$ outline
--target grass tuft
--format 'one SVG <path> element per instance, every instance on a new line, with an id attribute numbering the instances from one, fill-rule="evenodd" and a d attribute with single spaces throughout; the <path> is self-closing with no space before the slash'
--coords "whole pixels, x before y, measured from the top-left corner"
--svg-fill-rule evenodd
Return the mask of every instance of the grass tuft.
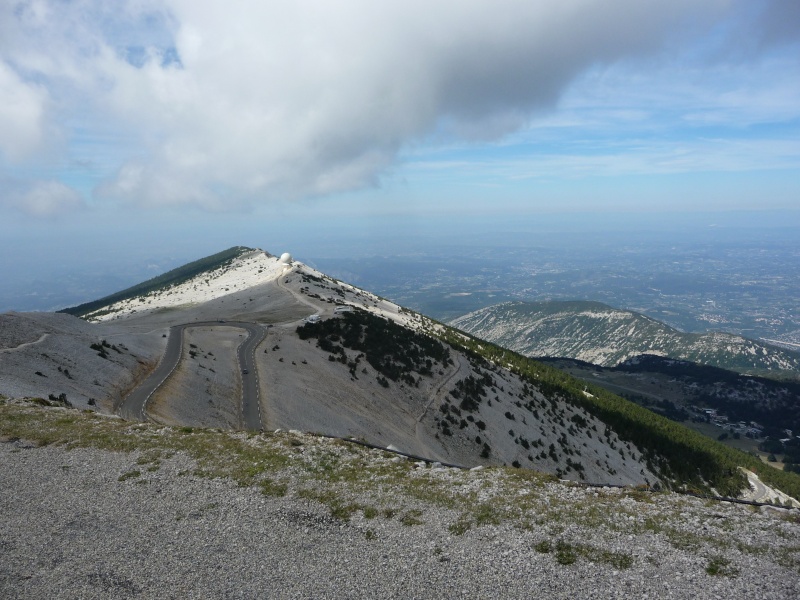
<path id="1" fill-rule="evenodd" d="M 118 481 L 123 482 L 129 479 L 137 478 L 141 476 L 141 471 L 137 470 L 133 470 L 123 474 L 118 477 Z"/>
<path id="2" fill-rule="evenodd" d="M 711 576 L 735 577 L 738 573 L 738 569 L 730 566 L 730 560 L 718 555 L 709 558 L 709 561 L 705 569 L 706 573 Z"/>
<path id="3" fill-rule="evenodd" d="M 556 543 L 555 554 L 556 561 L 560 564 L 565 565 L 569 565 L 575 563 L 577 559 L 577 554 L 574 547 L 567 543 L 561 540 Z"/>
<path id="4" fill-rule="evenodd" d="M 706 557 L 706 552 L 738 551 L 756 556 L 772 556 L 775 563 L 797 572 L 800 566 L 794 529 L 800 524 L 795 513 L 775 516 L 775 548 L 752 546 L 733 540 L 725 520 L 714 520 L 709 529 L 688 531 L 660 506 L 668 501 L 675 512 L 708 513 L 702 502 L 637 490 L 583 492 L 577 487 L 558 484 L 553 477 L 522 469 L 500 468 L 475 471 L 416 469 L 411 461 L 392 463 L 392 456 L 336 440 L 306 436 L 302 441 L 291 434 L 250 434 L 187 427 L 173 428 L 147 423 L 132 423 L 97 413 L 86 414 L 60 406 L 44 406 L 12 400 L 0 402 L 0 435 L 7 440 L 22 440 L 35 446 L 56 445 L 66 449 L 89 448 L 132 454 L 133 469 L 119 476 L 119 481 L 150 482 L 142 473 L 158 471 L 164 462 L 177 454 L 192 461 L 177 474 L 185 476 L 226 479 L 276 498 L 287 496 L 290 487 L 296 496 L 321 503 L 336 520 L 349 521 L 359 510 L 365 520 L 397 518 L 402 525 L 410 527 L 433 519 L 422 514 L 426 507 L 435 507 L 448 524 L 449 533 L 459 536 L 482 526 L 509 526 L 547 536 L 532 547 L 536 552 L 553 555 L 553 560 L 565 566 L 583 560 L 625 570 L 634 566 L 634 556 L 568 540 L 575 527 L 596 531 L 601 539 L 605 532 L 661 537 L 681 553 L 695 555 L 710 575 L 733 577 L 737 572 L 723 556 Z M 568 501 L 551 502 L 553 485 L 575 497 Z"/>
<path id="5" fill-rule="evenodd" d="M 264 479 L 258 483 L 261 492 L 266 496 L 275 497 L 281 497 L 285 496 L 288 490 L 287 484 L 283 483 L 277 483 L 269 479 Z"/>
<path id="6" fill-rule="evenodd" d="M 399 522 L 405 526 L 409 526 L 420 525 L 424 522 L 418 518 L 422 516 L 422 511 L 417 509 L 407 510 L 399 519 Z"/>

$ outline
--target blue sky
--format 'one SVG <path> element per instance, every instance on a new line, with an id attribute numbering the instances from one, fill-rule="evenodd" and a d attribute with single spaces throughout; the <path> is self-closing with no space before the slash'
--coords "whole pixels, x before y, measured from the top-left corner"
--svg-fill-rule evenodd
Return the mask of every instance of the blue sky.
<path id="1" fill-rule="evenodd" d="M 303 0 L 288 2 L 233 0 L 222 4 L 186 0 L 54 1 L 0 1 L 0 252 L 22 256 L 28 244 L 51 249 L 94 236 L 110 236 L 120 248 L 133 248 L 155 230 L 201 254 L 210 239 L 235 239 L 237 233 L 263 228 L 265 248 L 280 231 L 302 229 L 303 221 L 348 216 L 356 220 L 391 215 L 434 220 L 457 214 L 494 216 L 511 214 L 761 210 L 798 211 L 800 198 L 800 2 L 778 0 L 563 0 L 431 1 Z"/>

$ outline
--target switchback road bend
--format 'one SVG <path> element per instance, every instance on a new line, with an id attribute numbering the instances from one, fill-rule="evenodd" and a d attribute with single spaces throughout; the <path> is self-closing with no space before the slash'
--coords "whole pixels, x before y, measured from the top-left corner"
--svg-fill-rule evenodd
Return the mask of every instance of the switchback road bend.
<path id="1" fill-rule="evenodd" d="M 147 403 L 158 388 L 165 382 L 178 366 L 182 357 L 184 330 L 189 327 L 212 326 L 222 325 L 247 330 L 248 336 L 237 349 L 237 355 L 242 383 L 242 423 L 245 428 L 251 430 L 260 430 L 262 426 L 260 405 L 259 382 L 255 361 L 255 349 L 265 336 L 265 328 L 254 323 L 240 322 L 214 322 L 194 322 L 171 327 L 166 348 L 160 362 L 154 371 L 124 399 L 119 413 L 124 419 L 146 421 L 148 418 L 146 412 Z"/>

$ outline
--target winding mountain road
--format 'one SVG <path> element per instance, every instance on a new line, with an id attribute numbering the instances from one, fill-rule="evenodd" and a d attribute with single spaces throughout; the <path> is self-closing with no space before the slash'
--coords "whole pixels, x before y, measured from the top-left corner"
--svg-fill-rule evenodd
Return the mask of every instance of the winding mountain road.
<path id="1" fill-rule="evenodd" d="M 266 332 L 262 325 L 246 322 L 226 322 L 211 321 L 188 323 L 171 327 L 167 344 L 163 355 L 155 370 L 138 386 L 124 398 L 119 411 L 120 416 L 126 419 L 144 421 L 149 420 L 146 411 L 147 403 L 154 393 L 165 382 L 178 366 L 182 357 L 184 332 L 186 328 L 205 326 L 217 326 L 221 325 L 243 329 L 248 332 L 248 337 L 237 347 L 237 356 L 241 373 L 242 383 L 241 414 L 244 428 L 250 430 L 261 430 L 262 424 L 259 395 L 259 383 L 255 360 L 255 349 L 263 339 Z"/>
<path id="2" fill-rule="evenodd" d="M 771 500 L 775 493 L 770 493 L 772 490 L 762 483 L 759 477 L 751 471 L 744 469 L 740 469 L 747 476 L 751 489 L 742 496 L 751 501 L 767 503 L 771 501 Z"/>
<path id="3" fill-rule="evenodd" d="M 245 430 L 261 430 L 263 426 L 259 397 L 259 380 L 255 360 L 255 350 L 266 334 L 265 327 L 252 323 L 239 322 L 229 325 L 243 328 L 248 331 L 248 338 L 236 349 L 241 369 L 242 385 L 242 417 Z"/>

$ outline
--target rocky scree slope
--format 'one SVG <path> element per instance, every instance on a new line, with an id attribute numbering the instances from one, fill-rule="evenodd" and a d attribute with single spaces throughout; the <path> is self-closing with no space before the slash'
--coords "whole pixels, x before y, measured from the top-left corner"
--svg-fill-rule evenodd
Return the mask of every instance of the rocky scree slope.
<path id="1" fill-rule="evenodd" d="M 285 426 L 350 435 L 359 430 L 367 440 L 459 464 L 503 464 L 538 469 L 579 481 L 626 481 L 655 484 L 652 474 L 668 487 L 685 487 L 736 496 L 748 485 L 736 467 L 745 466 L 792 495 L 800 494 L 800 483 L 791 477 L 754 463 L 752 459 L 596 387 L 592 387 L 520 355 L 473 338 L 373 296 L 361 305 L 371 311 L 371 315 L 356 310 L 335 315 L 363 292 L 326 276 L 299 271 L 285 281 L 312 300 L 334 306 L 334 316 L 300 326 L 295 335 L 284 335 L 277 347 L 265 348 L 267 356 L 281 356 L 283 368 L 265 369 L 303 386 L 302 414 L 275 420 Z M 443 343 L 445 352 L 430 349 L 423 335 Z M 308 344 L 301 354 L 293 354 L 290 346 L 299 340 Z M 324 371 L 326 357 L 330 378 L 317 376 Z M 292 356 L 305 358 L 293 365 Z M 612 464 L 622 458 L 622 468 Z"/>
<path id="2" fill-rule="evenodd" d="M 534 384 L 480 357 L 376 315 L 357 310 L 297 327 L 296 336 L 311 343 L 304 354 L 308 364 L 296 369 L 320 372 L 327 366 L 326 389 L 334 382 L 349 392 L 331 404 L 337 393 L 330 390 L 319 398 L 308 392 L 303 398 L 304 414 L 277 421 L 284 426 L 362 438 L 375 443 L 461 465 L 505 465 L 529 468 L 581 481 L 652 485 L 660 482 L 641 450 L 629 441 L 621 440 L 611 428 L 584 409 L 559 397 L 543 395 Z"/>
<path id="3" fill-rule="evenodd" d="M 129 598 L 258 596 L 280 590 L 281 597 L 540 597 L 775 598 L 796 598 L 800 593 L 800 524 L 795 511 L 715 502 L 668 493 L 649 493 L 634 489 L 581 487 L 525 470 L 496 468 L 469 471 L 450 469 L 299 432 L 248 434 L 131 423 L 103 416 L 0 399 L 0 498 L 5 510 L 0 525 L 0 596 L 19 598 Z"/>
<path id="4" fill-rule="evenodd" d="M 81 408 L 95 407 L 112 412 L 121 400 L 156 363 L 166 341 L 161 330 L 136 332 L 125 331 L 115 327 L 91 324 L 71 315 L 55 313 L 0 313 L 0 393 L 15 397 L 65 398 L 69 403 Z"/>

